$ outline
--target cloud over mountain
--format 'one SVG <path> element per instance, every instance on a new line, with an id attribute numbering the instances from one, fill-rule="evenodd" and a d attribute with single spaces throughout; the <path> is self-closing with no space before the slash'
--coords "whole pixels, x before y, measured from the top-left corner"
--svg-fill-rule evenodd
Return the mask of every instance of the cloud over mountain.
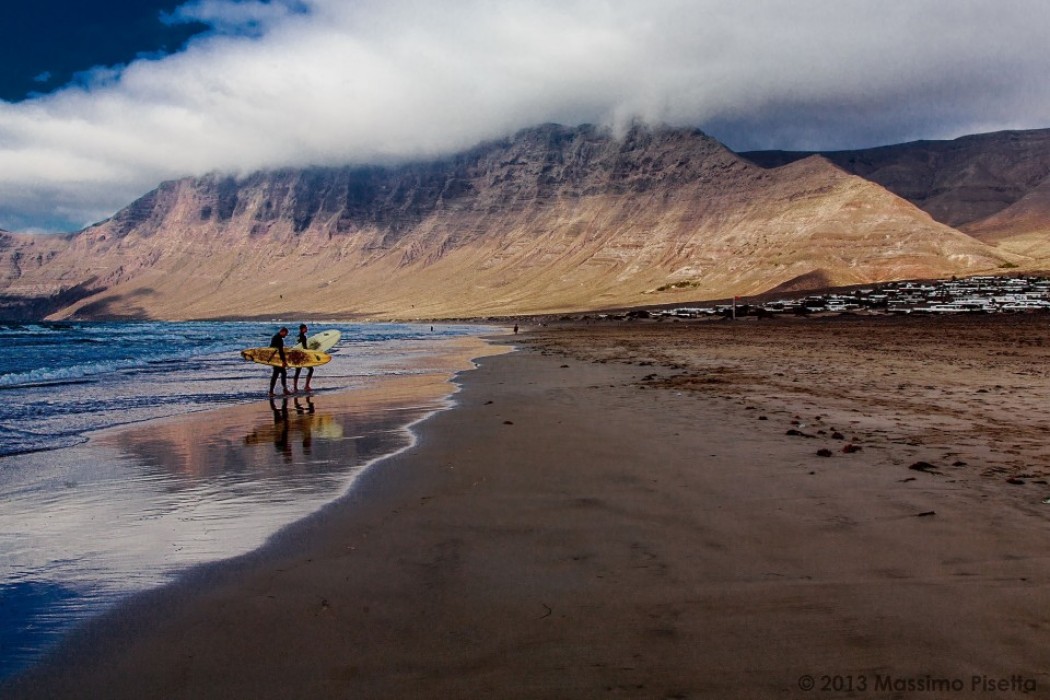
<path id="1" fill-rule="evenodd" d="M 23 102 L 0 104 L 0 228 L 74 228 L 106 216 L 164 179 L 216 170 L 238 172 L 288 165 L 388 162 L 441 155 L 542 122 L 627 124 L 634 120 L 699 126 L 734 148 L 841 148 L 1004 128 L 1035 128 L 1050 123 L 1050 59 L 1042 37 L 1050 6 L 1029 0 L 938 2 L 934 0 L 864 4 L 826 0 L 731 3 L 724 0 L 540 0 L 531 2 L 280 0 L 272 2 L 197 1 L 176 9 L 168 21 L 202 21 L 213 28 L 178 54 L 94 71 L 77 85 Z"/>

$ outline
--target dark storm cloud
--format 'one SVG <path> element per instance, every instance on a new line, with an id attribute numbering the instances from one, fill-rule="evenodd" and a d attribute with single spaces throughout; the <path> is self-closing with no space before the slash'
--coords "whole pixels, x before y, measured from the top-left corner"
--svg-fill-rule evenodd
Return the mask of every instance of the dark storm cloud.
<path id="1" fill-rule="evenodd" d="M 946 138 L 979 131 L 1050 126 L 1050 57 L 1043 44 L 1050 6 L 1034 1 L 915 0 L 873 3 L 837 0 L 735 2 L 727 0 L 535 0 L 529 1 L 310 0 L 265 3 L 199 0 L 172 12 L 172 20 L 204 23 L 214 29 L 175 55 L 95 72 L 85 85 L 16 104 L 0 104 L 0 226 L 12 228 L 12 221 L 52 221 L 59 202 L 78 225 L 103 217 L 163 179 L 218 169 L 239 172 L 273 166 L 398 160 L 441 154 L 542 122 L 601 123 L 620 128 L 636 119 L 701 127 L 734 148 L 847 148 L 919 138 Z"/>

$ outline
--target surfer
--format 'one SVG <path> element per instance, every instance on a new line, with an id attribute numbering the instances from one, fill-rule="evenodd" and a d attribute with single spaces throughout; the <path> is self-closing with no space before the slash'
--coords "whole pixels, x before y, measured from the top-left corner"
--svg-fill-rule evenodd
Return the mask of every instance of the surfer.
<path id="1" fill-rule="evenodd" d="M 297 342 L 301 347 L 305 349 L 309 348 L 307 337 L 307 332 L 308 328 L 306 324 L 300 324 Z M 311 365 L 308 369 L 304 390 L 309 393 L 311 390 L 310 384 L 314 370 Z M 293 379 L 293 392 L 297 393 L 299 379 L 302 367 L 296 367 Z"/>
<path id="2" fill-rule="evenodd" d="M 269 388 L 269 395 L 273 396 L 277 378 L 280 375 L 284 394 L 289 394 L 287 386 L 287 361 L 284 350 L 284 339 L 288 334 L 288 329 L 283 327 L 271 338 L 270 347 L 277 349 L 281 360 L 281 366 L 274 366 L 272 372 Z"/>

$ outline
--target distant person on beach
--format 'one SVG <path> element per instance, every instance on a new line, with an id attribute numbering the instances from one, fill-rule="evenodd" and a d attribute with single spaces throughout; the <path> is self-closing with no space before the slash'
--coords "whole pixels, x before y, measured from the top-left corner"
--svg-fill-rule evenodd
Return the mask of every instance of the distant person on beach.
<path id="1" fill-rule="evenodd" d="M 287 361 L 284 350 L 284 339 L 288 334 L 288 328 L 282 327 L 272 338 L 269 347 L 277 349 L 281 362 L 281 366 L 274 366 L 272 372 L 269 388 L 269 395 L 273 396 L 277 378 L 280 376 L 284 394 L 290 393 L 287 387 Z"/>
<path id="2" fill-rule="evenodd" d="M 307 334 L 308 328 L 306 324 L 300 324 L 297 343 L 301 345 L 303 349 L 309 349 L 307 338 Z M 313 366 L 306 368 L 308 370 L 304 389 L 307 393 L 312 390 L 310 384 L 314 370 Z M 297 393 L 299 378 L 303 367 L 296 367 L 293 379 L 293 392 Z"/>
<path id="3" fill-rule="evenodd" d="M 516 323 L 513 328 L 513 333 L 516 334 L 519 332 L 519 327 Z"/>

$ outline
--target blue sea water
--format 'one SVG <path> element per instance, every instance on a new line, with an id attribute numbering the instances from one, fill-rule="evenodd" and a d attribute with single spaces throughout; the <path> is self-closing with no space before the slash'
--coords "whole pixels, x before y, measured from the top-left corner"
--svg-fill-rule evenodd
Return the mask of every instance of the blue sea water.
<path id="1" fill-rule="evenodd" d="M 0 324 L 0 456 L 78 444 L 90 430 L 254 399 L 267 388 L 268 369 L 242 360 L 236 350 L 267 345 L 279 325 L 253 322 L 117 323 L 90 323 Z M 418 351 L 414 343 L 479 333 L 477 326 L 427 326 L 408 324 L 317 324 L 310 324 L 310 334 L 332 327 L 345 333 L 330 364 L 321 368 L 329 386 L 345 386 L 348 380 L 395 371 L 383 368 L 400 354 Z M 294 342 L 296 326 L 292 326 L 289 343 Z"/>
<path id="2" fill-rule="evenodd" d="M 333 327 L 344 333 L 331 362 L 317 369 L 312 395 L 268 400 L 269 368 L 241 360 L 238 349 L 267 345 L 279 324 L 250 322 L 162 322 L 78 323 L 0 324 L 0 501 L 0 680 L 26 668 L 82 621 L 104 611 L 127 596 L 167 582 L 189 567 L 251 551 L 278 529 L 326 505 L 343 493 L 356 474 L 376 459 L 408 445 L 407 426 L 441 406 L 409 396 L 366 411 L 344 397 L 382 381 L 407 381 L 430 373 L 443 344 L 491 330 L 468 325 L 310 323 L 310 334 Z M 159 419 L 224 407 L 225 424 L 212 411 L 174 423 Z"/>

